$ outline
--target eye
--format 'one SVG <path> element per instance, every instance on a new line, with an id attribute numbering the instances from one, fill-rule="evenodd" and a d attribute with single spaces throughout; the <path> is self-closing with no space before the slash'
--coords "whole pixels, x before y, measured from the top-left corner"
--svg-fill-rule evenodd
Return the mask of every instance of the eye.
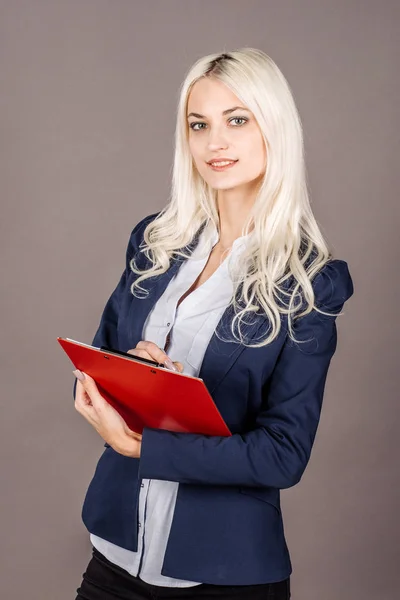
<path id="1" fill-rule="evenodd" d="M 241 126 L 248 121 L 248 119 L 244 117 L 234 117 L 228 122 L 237 121 L 241 121 L 244 123 L 239 123 L 238 127 L 239 126 Z M 236 124 L 235 127 L 237 126 Z"/>
<path id="2" fill-rule="evenodd" d="M 194 126 L 199 125 L 206 125 L 205 123 L 199 122 L 191 122 L 189 126 L 192 130 L 196 131 L 200 130 Z"/>

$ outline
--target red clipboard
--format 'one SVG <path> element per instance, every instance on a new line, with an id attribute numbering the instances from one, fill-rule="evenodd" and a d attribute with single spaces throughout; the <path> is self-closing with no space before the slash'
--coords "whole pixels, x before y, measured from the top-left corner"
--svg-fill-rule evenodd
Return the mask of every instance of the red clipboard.
<path id="1" fill-rule="evenodd" d="M 81 343 L 71 339 L 58 337 L 58 341 L 76 368 L 88 374 L 95 380 L 101 394 L 119 413 L 123 417 L 130 429 L 141 434 L 144 427 L 169 430 L 175 432 L 196 433 L 208 435 L 232 436 L 202 379 L 175 372 L 154 364 L 142 362 L 135 357 L 122 356 L 109 351 Z"/>

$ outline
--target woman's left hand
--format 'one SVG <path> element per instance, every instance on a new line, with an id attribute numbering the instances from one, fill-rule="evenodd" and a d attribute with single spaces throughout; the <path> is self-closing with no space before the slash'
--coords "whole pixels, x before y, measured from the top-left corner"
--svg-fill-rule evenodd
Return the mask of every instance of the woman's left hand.
<path id="1" fill-rule="evenodd" d="M 140 340 L 134 349 L 128 350 L 128 353 L 139 357 L 152 360 L 161 364 L 164 364 L 168 369 L 182 373 L 184 369 L 183 364 L 177 361 L 172 361 L 168 355 L 159 347 L 153 342 L 144 340 Z"/>
<path id="2" fill-rule="evenodd" d="M 96 430 L 103 439 L 116 451 L 121 454 L 135 458 L 139 458 L 140 454 L 142 435 L 133 432 L 127 425 L 125 421 L 120 415 L 105 399 L 100 393 L 93 378 L 77 369 L 74 373 L 78 380 L 76 389 L 75 400 L 75 408 Z"/>

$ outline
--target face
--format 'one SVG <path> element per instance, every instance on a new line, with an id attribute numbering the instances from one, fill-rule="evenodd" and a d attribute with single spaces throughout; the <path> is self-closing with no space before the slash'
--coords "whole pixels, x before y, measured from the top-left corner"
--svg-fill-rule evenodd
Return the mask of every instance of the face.
<path id="1" fill-rule="evenodd" d="M 225 190 L 236 188 L 242 188 L 244 192 L 252 188 L 261 181 L 265 171 L 266 151 L 261 131 L 253 114 L 223 82 L 209 77 L 199 79 L 194 85 L 189 95 L 187 105 L 189 146 L 196 168 L 205 181 L 214 189 Z M 231 162 L 227 165 L 210 164 L 210 161 L 221 161 L 225 159 Z"/>

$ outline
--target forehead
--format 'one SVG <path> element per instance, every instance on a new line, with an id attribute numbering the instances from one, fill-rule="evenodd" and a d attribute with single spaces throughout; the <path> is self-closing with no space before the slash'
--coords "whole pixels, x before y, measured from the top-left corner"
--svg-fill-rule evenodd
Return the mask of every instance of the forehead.
<path id="1" fill-rule="evenodd" d="M 214 113 L 218 113 L 237 105 L 245 106 L 241 100 L 221 81 L 214 78 L 204 77 L 194 83 L 189 94 L 187 104 L 188 112 L 199 112 L 203 114 L 207 112 Z"/>

